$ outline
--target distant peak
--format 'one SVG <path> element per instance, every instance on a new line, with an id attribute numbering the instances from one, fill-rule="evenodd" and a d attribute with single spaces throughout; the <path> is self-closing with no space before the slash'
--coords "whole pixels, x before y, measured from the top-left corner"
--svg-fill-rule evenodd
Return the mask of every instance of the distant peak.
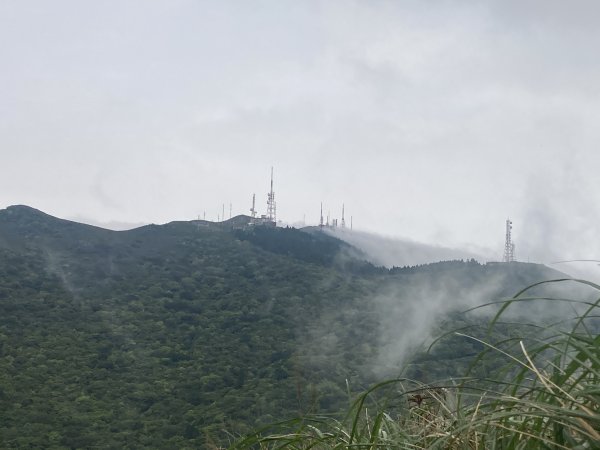
<path id="1" fill-rule="evenodd" d="M 6 208 L 7 213 L 8 212 L 15 213 L 26 213 L 42 215 L 46 215 L 46 214 L 39 210 L 29 206 L 25 205 L 11 205 Z"/>
<path id="2" fill-rule="evenodd" d="M 7 207 L 6 209 L 9 210 L 32 210 L 37 211 L 36 209 L 26 205 L 24 205 L 18 204 L 20 205 L 12 205 Z"/>

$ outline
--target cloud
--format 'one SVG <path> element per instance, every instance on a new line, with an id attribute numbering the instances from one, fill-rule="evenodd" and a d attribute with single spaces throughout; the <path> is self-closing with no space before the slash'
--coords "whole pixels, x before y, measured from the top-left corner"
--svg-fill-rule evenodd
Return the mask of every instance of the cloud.
<path id="1" fill-rule="evenodd" d="M 461 260 L 475 259 L 483 262 L 484 257 L 467 250 L 455 249 L 421 243 L 412 240 L 381 236 L 376 234 L 358 231 L 352 231 L 345 229 L 335 228 L 327 230 L 330 234 L 349 243 L 363 252 L 373 264 L 390 268 L 397 267 L 412 266 L 442 261 Z"/>
<path id="2" fill-rule="evenodd" d="M 543 195 L 545 186 L 577 196 L 598 197 L 598 188 L 591 185 L 581 192 L 568 188 L 574 179 L 559 175 L 572 163 L 582 180 L 593 179 L 599 160 L 596 152 L 600 63 L 596 57 L 600 34 L 592 19 L 599 8 L 592 1 L 569 5 L 553 0 L 540 9 L 538 2 L 487 2 L 478 4 L 456 0 L 429 5 L 422 2 L 261 2 L 251 5 L 221 2 L 107 2 L 84 7 L 75 2 L 11 2 L 0 5 L 0 39 L 13 43 L 0 49 L 6 70 L 0 71 L 0 145 L 3 167 L 0 179 L 0 205 L 27 203 L 62 216 L 84 215 L 99 221 L 165 222 L 217 210 L 222 203 L 233 204 L 234 214 L 247 211 L 254 191 L 264 204 L 269 168 L 274 165 L 280 218 L 293 223 L 305 217 L 308 223 L 317 224 L 321 200 L 329 205 L 345 203 L 360 229 L 463 249 L 467 243 L 502 251 L 504 218 L 514 215 L 516 230 L 535 230 L 541 218 L 531 200 Z M 591 210 L 578 209 L 579 219 L 592 224 L 596 217 Z M 565 220 L 556 214 L 557 226 L 566 227 Z"/>

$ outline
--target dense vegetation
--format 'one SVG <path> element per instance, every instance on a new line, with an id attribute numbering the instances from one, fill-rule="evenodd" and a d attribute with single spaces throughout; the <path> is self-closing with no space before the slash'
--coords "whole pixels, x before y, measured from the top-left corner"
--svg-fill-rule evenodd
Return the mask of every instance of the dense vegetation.
<path id="1" fill-rule="evenodd" d="M 473 370 L 466 372 L 465 377 L 455 380 L 440 380 L 435 384 L 426 384 L 406 378 L 389 380 L 375 385 L 360 395 L 342 420 L 321 416 L 309 416 L 273 425 L 238 440 L 232 447 L 238 450 L 257 449 L 386 449 L 503 449 L 585 449 L 600 448 L 600 337 L 598 329 L 600 302 L 597 291 L 594 302 L 577 301 L 583 308 L 561 324 L 538 328 L 536 334 L 494 342 L 494 329 L 508 309 L 521 302 L 540 300 L 549 308 L 556 302 L 570 302 L 575 299 L 557 299 L 531 295 L 531 286 L 505 302 L 491 322 L 486 342 L 472 336 L 468 337 L 485 347 L 474 360 L 471 369 L 475 369 L 491 357 L 501 356 L 506 362 L 492 379 L 473 377 Z M 576 282 L 600 292 L 600 286 L 584 281 Z M 545 283 L 566 282 L 571 280 L 554 280 Z"/>
<path id="2" fill-rule="evenodd" d="M 440 330 L 486 322 L 486 317 L 457 315 L 467 297 L 483 295 L 490 300 L 508 295 L 525 285 L 557 275 L 542 266 L 524 264 L 490 265 L 458 261 L 388 270 L 365 263 L 358 251 L 328 236 L 291 229 L 241 229 L 202 222 L 176 222 L 161 226 L 152 225 L 125 232 L 115 232 L 53 218 L 28 207 L 11 207 L 0 212 L 0 404 L 0 442 L 2 448 L 139 448 L 210 448 L 277 419 L 317 413 L 337 413 L 347 408 L 348 398 L 385 375 L 398 374 L 406 361 L 407 350 L 391 345 L 398 336 L 412 333 L 416 344 L 424 330 L 436 323 L 435 308 L 448 312 Z M 481 343 L 456 336 L 430 353 L 418 353 L 408 370 L 411 376 L 426 381 L 462 372 L 468 365 L 468 356 L 479 352 Z M 424 317 L 409 307 L 429 299 L 437 301 Z M 516 328 L 499 324 L 498 336 L 509 336 Z M 486 372 L 501 364 L 498 360 L 481 369 Z M 427 325 L 419 328 L 416 318 Z"/>

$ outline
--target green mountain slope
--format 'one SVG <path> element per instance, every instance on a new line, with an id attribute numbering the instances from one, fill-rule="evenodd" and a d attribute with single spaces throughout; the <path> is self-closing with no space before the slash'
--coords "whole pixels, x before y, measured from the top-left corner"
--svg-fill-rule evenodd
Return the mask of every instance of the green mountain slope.
<path id="1" fill-rule="evenodd" d="M 410 352 L 435 326 L 439 314 L 462 309 L 474 302 L 508 295 L 533 282 L 561 275 L 542 266 L 523 264 L 481 266 L 475 262 L 450 262 L 388 271 L 363 262 L 358 251 L 329 236 L 292 229 L 238 229 L 233 223 L 180 222 L 116 232 L 54 218 L 31 208 L 18 206 L 0 210 L 0 403 L 0 439 L 2 448 L 36 447 L 43 448 L 207 448 L 228 438 L 223 432 L 239 433 L 273 420 L 310 412 L 337 412 L 347 404 L 346 386 L 355 391 L 384 375 L 399 372 Z M 459 347 L 438 356 L 455 362 L 472 349 Z M 439 376 L 452 369 L 454 362 L 441 365 Z M 423 318 L 415 304 L 429 309 Z M 420 357 L 417 376 L 428 358 Z"/>

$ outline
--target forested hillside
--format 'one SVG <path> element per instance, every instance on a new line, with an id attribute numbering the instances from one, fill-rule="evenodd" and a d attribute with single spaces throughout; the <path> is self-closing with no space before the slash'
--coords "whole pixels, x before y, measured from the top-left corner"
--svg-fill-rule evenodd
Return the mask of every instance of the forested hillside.
<path id="1" fill-rule="evenodd" d="M 400 372 L 407 363 L 412 374 L 430 381 L 464 367 L 462 359 L 477 350 L 472 343 L 458 340 L 437 349 L 436 357 L 412 351 L 437 331 L 484 320 L 479 316 L 468 318 L 458 311 L 511 294 L 530 283 L 561 276 L 547 267 L 532 264 L 482 265 L 474 261 L 457 261 L 387 270 L 364 262 L 359 251 L 329 236 L 294 229 L 240 228 L 231 223 L 181 222 L 117 232 L 57 219 L 23 205 L 0 210 L 0 404 L 0 439 L 2 448 L 118 448 L 147 446 L 157 448 L 201 448 L 227 441 L 227 433 L 238 434 L 265 423 L 310 412 L 336 412 L 346 408 L 349 390 L 354 393 L 384 376 Z"/>

